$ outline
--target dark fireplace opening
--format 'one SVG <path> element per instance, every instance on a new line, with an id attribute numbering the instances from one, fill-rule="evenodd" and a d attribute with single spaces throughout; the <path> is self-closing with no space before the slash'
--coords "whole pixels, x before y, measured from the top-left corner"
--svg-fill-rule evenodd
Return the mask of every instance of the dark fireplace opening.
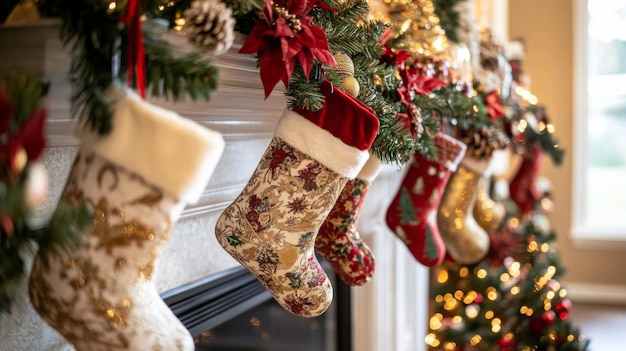
<path id="1" fill-rule="evenodd" d="M 305 318 L 293 315 L 282 308 L 271 296 L 254 276 L 242 267 L 237 267 L 220 272 L 183 286 L 164 292 L 161 296 L 194 337 L 197 351 L 340 351 L 351 350 L 351 312 L 350 287 L 338 279 L 328 264 L 320 258 L 322 264 L 332 282 L 334 293 L 333 303 L 323 315 L 313 318 Z"/>

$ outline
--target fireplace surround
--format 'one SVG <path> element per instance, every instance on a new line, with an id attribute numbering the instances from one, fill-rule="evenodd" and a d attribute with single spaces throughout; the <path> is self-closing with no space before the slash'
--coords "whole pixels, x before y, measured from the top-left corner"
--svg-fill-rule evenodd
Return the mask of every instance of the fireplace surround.
<path id="1" fill-rule="evenodd" d="M 334 275 L 327 263 L 322 261 L 322 265 L 331 279 L 334 291 L 334 301 L 323 315 L 313 318 L 305 318 L 293 315 L 278 305 L 255 277 L 242 267 L 236 267 L 210 275 L 202 279 L 167 291 L 160 295 L 193 336 L 198 351 L 210 350 L 253 351 L 328 351 L 351 350 L 351 307 L 350 288 Z"/>

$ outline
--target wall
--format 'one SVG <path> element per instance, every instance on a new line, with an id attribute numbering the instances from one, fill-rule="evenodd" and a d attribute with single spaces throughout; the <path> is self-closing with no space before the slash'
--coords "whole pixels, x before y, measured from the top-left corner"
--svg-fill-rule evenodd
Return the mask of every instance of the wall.
<path id="1" fill-rule="evenodd" d="M 551 216 L 551 221 L 558 236 L 557 244 L 562 263 L 567 272 L 563 279 L 572 299 L 596 300 L 600 299 L 606 302 L 626 302 L 626 275 L 619 270 L 626 265 L 626 258 L 624 245 L 617 245 L 612 248 L 606 248 L 577 243 L 571 236 L 573 190 L 573 172 L 574 148 L 576 144 L 574 137 L 574 98 L 573 94 L 574 50 L 573 39 L 574 27 L 574 0 L 509 0 L 509 35 L 511 39 L 524 38 L 528 52 L 523 66 L 532 79 L 531 89 L 541 103 L 547 106 L 549 114 L 556 129 L 556 134 L 567 154 L 562 165 L 557 168 L 547 159 L 542 173 L 552 181 L 554 192 L 555 209 Z"/>

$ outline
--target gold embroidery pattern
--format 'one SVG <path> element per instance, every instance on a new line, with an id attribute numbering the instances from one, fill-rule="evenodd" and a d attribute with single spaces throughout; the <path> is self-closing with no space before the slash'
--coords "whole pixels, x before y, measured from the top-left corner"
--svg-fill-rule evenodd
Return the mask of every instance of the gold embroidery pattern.
<path id="1" fill-rule="evenodd" d="M 316 316 L 324 312 L 332 301 L 332 288 L 329 280 L 314 255 L 314 242 L 318 231 L 348 180 L 295 149 L 278 138 L 274 138 L 246 186 L 238 197 L 223 213 L 217 221 L 215 233 L 218 241 L 225 250 L 259 279 L 282 307 L 297 315 L 308 317 Z"/>
<path id="2" fill-rule="evenodd" d="M 31 302 L 38 313 L 80 351 L 106 351 L 129 350 L 137 351 L 172 350 L 190 351 L 194 349 L 193 340 L 187 331 L 161 299 L 151 279 L 161 246 L 168 240 L 177 200 L 148 184 L 142 179 L 92 153 L 83 150 L 78 155 L 73 166 L 61 200 L 72 204 L 87 203 L 93 207 L 95 216 L 91 229 L 83 234 L 82 243 L 77 249 L 54 256 L 48 256 L 45 262 L 38 256 L 33 265 L 29 287 Z"/>

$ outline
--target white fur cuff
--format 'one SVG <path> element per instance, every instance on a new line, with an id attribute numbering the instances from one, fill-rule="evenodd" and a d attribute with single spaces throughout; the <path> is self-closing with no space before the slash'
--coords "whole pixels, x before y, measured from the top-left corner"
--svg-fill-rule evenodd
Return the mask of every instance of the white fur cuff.
<path id="1" fill-rule="evenodd" d="M 176 113 L 143 101 L 132 91 L 121 95 L 119 90 L 109 92 L 113 102 L 112 131 L 107 135 L 101 136 L 84 127 L 76 131 L 83 142 L 83 147 L 89 148 L 105 158 L 141 176 L 150 183 L 167 191 L 188 204 L 198 201 L 210 178 L 221 156 L 225 145 L 221 134 L 203 127 L 196 123 L 180 116 Z"/>
<path id="2" fill-rule="evenodd" d="M 362 151 L 354 147 L 347 145 L 327 131 L 321 128 L 295 112 L 285 108 L 282 116 L 274 130 L 274 135 L 282 139 L 293 147 L 311 157 L 337 173 L 351 179 L 355 178 L 359 172 L 363 167 L 369 156 L 368 151 Z"/>
<path id="3" fill-rule="evenodd" d="M 381 167 L 380 161 L 375 155 L 371 154 L 369 158 L 359 173 L 356 177 L 357 178 L 371 183 L 377 176 L 380 171 Z"/>

